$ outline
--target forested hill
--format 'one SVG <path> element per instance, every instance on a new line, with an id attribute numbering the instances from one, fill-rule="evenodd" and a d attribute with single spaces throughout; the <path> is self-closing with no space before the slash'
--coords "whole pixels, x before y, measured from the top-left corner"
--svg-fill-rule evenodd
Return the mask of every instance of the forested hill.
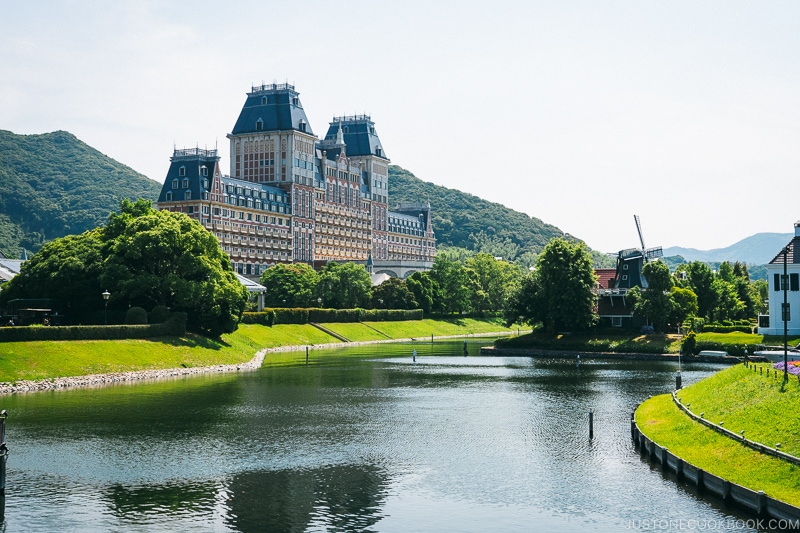
<path id="1" fill-rule="evenodd" d="M 538 219 L 467 193 L 423 181 L 399 166 L 391 165 L 389 169 L 389 192 L 390 208 L 401 202 L 431 202 L 432 218 L 438 246 L 453 246 L 475 251 L 481 251 L 526 265 L 532 265 L 535 257 L 551 238 L 564 235 L 561 230 Z M 604 253 L 592 252 L 597 266 L 611 266 L 612 262 Z"/>
<path id="2" fill-rule="evenodd" d="M 155 200 L 161 188 L 160 184 L 97 151 L 67 132 L 61 131 L 36 135 L 19 135 L 0 129 L 0 250 L 9 257 L 19 258 L 23 247 L 30 251 L 37 251 L 44 241 L 70 234 L 77 234 L 103 224 L 112 210 L 117 209 L 122 198 L 144 198 Z"/>

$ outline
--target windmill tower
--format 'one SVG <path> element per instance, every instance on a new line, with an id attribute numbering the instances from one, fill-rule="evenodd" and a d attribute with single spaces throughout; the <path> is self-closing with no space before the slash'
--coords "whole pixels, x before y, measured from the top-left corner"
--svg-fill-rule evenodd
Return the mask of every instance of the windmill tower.
<path id="1" fill-rule="evenodd" d="M 615 278 L 613 284 L 614 288 L 623 289 L 629 289 L 636 286 L 647 288 L 647 281 L 642 274 L 642 270 L 645 263 L 652 260 L 656 260 L 664 255 L 661 247 L 646 248 L 641 227 L 641 223 L 638 215 L 634 215 L 635 222 L 641 246 L 641 248 L 634 248 L 622 250 L 618 252 Z"/>

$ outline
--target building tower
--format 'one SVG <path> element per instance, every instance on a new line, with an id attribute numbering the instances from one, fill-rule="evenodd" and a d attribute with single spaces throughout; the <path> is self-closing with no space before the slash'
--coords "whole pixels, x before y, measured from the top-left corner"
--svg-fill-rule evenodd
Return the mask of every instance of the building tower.
<path id="1" fill-rule="evenodd" d="M 313 133 L 296 91 L 293 85 L 272 83 L 254 87 L 247 95 L 246 101 L 231 133 L 227 136 L 230 141 L 231 167 L 231 177 L 247 181 L 276 185 L 290 194 L 291 200 L 294 261 L 311 263 L 314 259 L 315 175 L 314 155 L 317 138 Z"/>
<path id="2" fill-rule="evenodd" d="M 346 146 L 346 154 L 350 164 L 361 168 L 361 184 L 366 198 L 370 200 L 371 236 L 371 254 L 374 260 L 388 260 L 388 222 L 388 166 L 390 161 L 384 152 L 373 121 L 369 115 L 348 116 L 334 117 L 330 125 L 324 140 L 319 144 L 330 156 L 336 153 L 339 142 Z"/>

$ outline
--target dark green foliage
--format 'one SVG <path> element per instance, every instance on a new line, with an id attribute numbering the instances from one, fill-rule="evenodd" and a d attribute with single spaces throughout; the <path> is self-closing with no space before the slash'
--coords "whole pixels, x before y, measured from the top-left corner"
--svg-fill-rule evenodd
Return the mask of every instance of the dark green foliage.
<path id="1" fill-rule="evenodd" d="M 67 302 L 66 314 L 72 322 L 91 322 L 92 311 L 105 308 L 101 293 L 106 289 L 112 294 L 108 302 L 110 320 L 115 320 L 115 310 L 126 310 L 131 304 L 143 307 L 163 305 L 188 314 L 188 329 L 214 337 L 222 333 L 234 331 L 248 298 L 247 291 L 234 275 L 229 261 L 213 235 L 184 214 L 154 210 L 146 199 L 133 202 L 122 200 L 120 214 L 112 213 L 105 227 L 50 242 L 29 261 L 23 264 L 20 274 L 7 283 L 0 295 L 0 306 L 13 298 L 56 298 Z"/>
<path id="2" fill-rule="evenodd" d="M 596 323 L 597 317 L 594 310 L 596 299 L 593 290 L 596 281 L 591 256 L 583 243 L 574 243 L 556 237 L 547 245 L 538 258 L 536 270 L 525 276 L 513 292 L 506 307 L 506 320 L 508 324 L 518 320 L 531 324 L 542 323 L 548 332 L 565 329 L 572 330 L 586 329 Z"/>
<path id="3" fill-rule="evenodd" d="M 640 291 L 638 286 L 631 290 L 630 299 L 633 303 L 633 309 L 638 314 L 647 317 L 653 324 L 657 331 L 662 331 L 668 318 L 673 312 L 674 302 L 671 297 L 672 281 L 668 265 L 660 261 L 651 261 L 644 265 L 642 272 L 648 283 L 648 287 Z"/>
<path id="4" fill-rule="evenodd" d="M 407 288 L 411 291 L 414 296 L 415 300 L 421 309 L 427 314 L 431 313 L 434 303 L 439 297 L 440 288 L 437 282 L 432 278 L 428 272 L 415 272 L 406 279 Z"/>
<path id="5" fill-rule="evenodd" d="M 309 307 L 317 304 L 316 295 L 319 276 L 310 266 L 304 263 L 295 263 L 293 264 L 279 264 L 269 268 L 263 272 L 260 282 L 266 289 L 264 296 L 265 305 L 273 307 Z"/>
<path id="6" fill-rule="evenodd" d="M 0 327 L 0 342 L 50 341 L 59 340 L 112 340 L 142 338 L 150 338 L 164 336 L 183 336 L 186 332 L 187 313 L 171 313 L 169 318 L 160 324 L 140 325 L 84 326 L 17 327 Z"/>
<path id="7" fill-rule="evenodd" d="M 429 273 L 431 279 L 435 281 L 439 287 L 438 298 L 434 299 L 433 306 L 434 311 L 447 313 L 458 312 L 467 312 L 471 310 L 471 297 L 474 290 L 473 282 L 466 267 L 459 263 L 450 261 L 442 257 L 437 256 Z"/>
<path id="8" fill-rule="evenodd" d="M 162 305 L 158 305 L 153 308 L 149 314 L 149 323 L 154 324 L 160 323 L 166 320 L 169 315 L 169 310 L 166 306 Z"/>
<path id="9" fill-rule="evenodd" d="M 293 309 L 278 308 L 256 313 L 243 313 L 242 323 L 249 324 L 258 324 L 270 326 L 274 324 L 304 324 L 309 322 L 320 323 L 379 321 L 395 321 L 418 320 L 423 319 L 422 310 L 418 309 L 412 310 L 368 309 Z"/>
<path id="10" fill-rule="evenodd" d="M 418 305 L 413 293 L 409 289 L 405 281 L 397 278 L 390 278 L 377 287 L 373 288 L 372 299 L 372 307 L 382 309 L 416 309 Z"/>
<path id="11" fill-rule="evenodd" d="M 320 273 L 317 288 L 317 293 L 322 300 L 322 304 L 326 307 L 340 309 L 365 308 L 369 306 L 372 290 L 372 284 L 370 276 L 363 265 L 350 262 L 343 263 L 331 262 L 326 265 Z"/>
<path id="12" fill-rule="evenodd" d="M 156 200 L 162 185 L 140 174 L 93 149 L 69 133 L 62 131 L 38 135 L 18 135 L 0 129 L 0 250 L 10 257 L 18 258 L 23 248 L 36 251 L 48 240 L 72 234 L 79 234 L 104 224 L 110 210 L 124 198 L 144 198 Z"/>
<path id="13" fill-rule="evenodd" d="M 420 180 L 410 172 L 392 164 L 389 168 L 389 189 L 393 203 L 427 201 L 431 202 L 431 216 L 437 239 L 437 246 L 453 246 L 497 256 L 502 256 L 504 260 L 512 262 L 524 259 L 527 267 L 532 262 L 531 254 L 535 257 L 552 238 L 565 235 L 561 230 L 528 215 L 463 192 Z M 590 251 L 596 266 L 613 267 L 613 260 L 604 254 Z"/>
<path id="14" fill-rule="evenodd" d="M 686 354 L 691 354 L 695 353 L 697 343 L 696 334 L 694 331 L 690 331 L 683 339 L 681 345 L 681 353 Z"/>
<path id="15" fill-rule="evenodd" d="M 130 307 L 126 313 L 125 320 L 125 325 L 134 325 L 147 324 L 147 314 L 146 310 L 140 307 Z"/>

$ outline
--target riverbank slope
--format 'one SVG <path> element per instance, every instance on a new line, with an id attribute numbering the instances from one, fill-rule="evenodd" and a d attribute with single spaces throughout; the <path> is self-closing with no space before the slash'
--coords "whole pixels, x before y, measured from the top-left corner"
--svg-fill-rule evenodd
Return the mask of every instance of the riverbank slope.
<path id="1" fill-rule="evenodd" d="M 79 376 L 113 374 L 137 371 L 150 371 L 240 365 L 250 362 L 256 353 L 266 348 L 272 351 L 263 364 L 295 364 L 299 355 L 283 353 L 292 350 L 302 350 L 304 346 L 341 345 L 340 340 L 311 325 L 276 325 L 272 327 L 242 324 L 237 331 L 216 340 L 191 334 L 181 337 L 164 337 L 149 339 L 102 341 L 45 341 L 0 343 L 0 382 L 37 381 Z M 374 342 L 408 338 L 423 338 L 494 333 L 509 334 L 518 330 L 504 327 L 499 319 L 463 319 L 433 320 L 427 319 L 418 321 L 341 324 L 324 324 L 328 328 L 360 342 Z"/>
<path id="2" fill-rule="evenodd" d="M 636 422 L 643 434 L 685 461 L 714 475 L 756 491 L 762 490 L 769 496 L 796 506 L 800 505 L 800 479 L 797 466 L 777 458 L 765 455 L 742 445 L 738 440 L 723 435 L 693 420 L 673 402 L 671 395 L 661 395 L 649 399 L 641 404 L 635 415 Z M 743 365 L 736 365 L 678 392 L 677 397 L 696 414 L 702 414 L 704 418 L 737 433 L 744 430 L 747 439 L 772 447 L 779 442 L 783 451 L 796 455 L 800 454 L 800 386 L 795 378 L 784 387 L 781 379 L 775 379 L 774 372 L 768 376 Z"/>

